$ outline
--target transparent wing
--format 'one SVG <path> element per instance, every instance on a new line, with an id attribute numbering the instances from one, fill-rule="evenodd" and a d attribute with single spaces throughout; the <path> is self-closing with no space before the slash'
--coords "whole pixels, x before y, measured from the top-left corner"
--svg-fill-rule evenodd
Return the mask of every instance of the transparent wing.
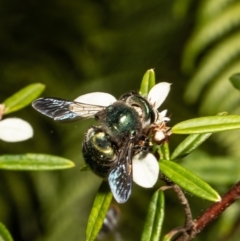
<path id="1" fill-rule="evenodd" d="M 104 106 L 95 105 L 73 101 L 55 98 L 51 98 L 45 97 L 47 98 L 40 98 L 34 101 L 32 104 L 33 107 L 42 114 L 54 119 L 55 121 L 66 122 L 70 122 L 82 119 L 89 118 L 93 118 L 95 114 L 104 108 Z"/>
<path id="2" fill-rule="evenodd" d="M 108 177 L 109 185 L 115 199 L 118 203 L 124 203 L 129 199 L 132 189 L 132 156 L 133 142 L 132 144 L 129 140 L 124 143 L 123 147 L 120 152 L 118 159 L 115 166 L 111 171 Z"/>

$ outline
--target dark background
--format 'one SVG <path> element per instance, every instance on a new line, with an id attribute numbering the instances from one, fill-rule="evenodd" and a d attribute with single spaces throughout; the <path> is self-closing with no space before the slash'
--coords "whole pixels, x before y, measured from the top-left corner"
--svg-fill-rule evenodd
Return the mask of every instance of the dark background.
<path id="1" fill-rule="evenodd" d="M 69 99 L 73 99 L 82 94 L 95 91 L 107 92 L 117 97 L 132 90 L 138 90 L 143 75 L 150 67 L 155 69 L 157 82 L 164 81 L 173 83 L 171 91 L 161 109 L 167 109 L 171 117 L 170 127 L 183 120 L 201 115 L 214 115 L 218 112 L 225 110 L 231 113 L 238 113 L 239 94 L 228 81 L 229 75 L 240 71 L 238 39 L 225 50 L 226 55 L 218 57 L 207 63 L 207 67 L 214 67 L 210 70 L 205 70 L 209 78 L 204 77 L 202 82 L 194 79 L 195 74 L 202 70 L 205 62 L 213 50 L 230 37 L 239 33 L 240 20 L 236 16 L 237 6 L 240 10 L 238 1 L 200 0 L 196 1 L 184 0 L 118 1 L 70 0 L 2 1 L 0 3 L 0 102 L 31 83 L 43 83 L 47 87 L 42 95 Z M 6 143 L 0 140 L 0 150 L 2 154 L 41 153 L 63 156 L 74 161 L 77 167 L 68 170 L 43 172 L 28 172 L 0 171 L 0 221 L 7 225 L 15 241 L 26 241 L 85 240 L 85 232 L 88 216 L 101 179 L 90 172 L 80 172 L 79 168 L 83 163 L 81 152 L 81 144 L 85 130 L 95 121 L 90 120 L 64 125 L 59 124 L 41 115 L 29 106 L 19 112 L 10 114 L 27 120 L 34 127 L 34 137 L 30 140 L 18 143 Z M 223 194 L 240 176 L 238 132 L 230 132 L 210 139 L 202 148 L 186 161 L 186 167 L 191 168 Z M 121 217 L 117 232 L 105 240 L 139 241 L 149 202 L 153 192 L 163 183 L 159 182 L 154 189 L 147 190 L 134 185 L 132 196 L 126 204 L 120 205 Z M 232 206 L 221 219 L 199 236 L 198 240 L 238 240 L 239 235 L 236 231 L 239 226 L 239 204 Z M 170 190 L 166 192 L 166 218 L 163 230 L 164 234 L 175 227 L 183 225 L 184 219 L 183 211 L 174 193 Z M 193 209 L 193 214 L 196 218 L 211 203 L 186 194 Z M 219 102 L 211 91 L 216 89 L 221 79 L 228 88 L 221 86 L 223 99 Z M 172 135 L 170 139 L 171 151 L 184 137 Z M 194 95 L 196 88 L 196 101 L 190 105 L 186 89 Z M 207 28 L 211 31 L 201 40 L 201 28 Z M 185 62 L 194 67 L 182 68 Z M 203 166 L 199 165 L 203 159 L 207 164 Z M 235 55 L 231 55 L 230 48 L 234 50 Z M 222 66 L 217 64 L 222 57 Z M 232 15 L 236 18 L 235 22 L 231 21 Z M 226 14 L 234 9 L 233 14 Z M 200 45 L 197 51 L 193 49 Z M 213 21 L 217 22 L 211 27 Z"/>

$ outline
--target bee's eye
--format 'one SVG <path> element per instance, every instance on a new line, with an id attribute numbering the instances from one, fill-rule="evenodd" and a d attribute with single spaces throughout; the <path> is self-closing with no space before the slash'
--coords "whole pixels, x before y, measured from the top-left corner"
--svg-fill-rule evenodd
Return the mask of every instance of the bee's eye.
<path id="1" fill-rule="evenodd" d="M 84 158 L 87 164 L 89 165 L 93 172 L 103 177 L 106 177 L 109 171 L 117 157 L 116 149 L 109 136 L 99 127 L 91 127 L 87 132 L 84 140 L 82 149 Z"/>
<path id="2" fill-rule="evenodd" d="M 126 95 L 121 98 L 126 102 L 126 103 L 134 108 L 138 114 L 142 122 L 142 124 L 143 128 L 150 124 L 154 121 L 156 117 L 155 116 L 156 114 L 153 109 L 149 102 L 144 98 L 141 96 L 137 94 L 133 94 L 129 95 Z"/>

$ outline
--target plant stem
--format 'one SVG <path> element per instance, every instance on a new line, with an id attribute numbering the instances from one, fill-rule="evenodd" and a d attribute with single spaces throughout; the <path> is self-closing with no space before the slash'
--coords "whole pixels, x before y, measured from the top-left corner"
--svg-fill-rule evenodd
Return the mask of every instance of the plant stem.
<path id="1" fill-rule="evenodd" d="M 219 217 L 219 215 L 223 212 L 232 204 L 238 199 L 240 198 L 240 181 L 234 185 L 226 194 L 222 196 L 222 200 L 219 202 L 215 203 L 210 207 L 196 220 L 194 222 L 190 230 L 186 230 L 186 232 L 190 234 L 189 235 L 188 239 L 186 239 L 184 233 L 175 239 L 175 241 L 191 240 L 192 239 L 214 220 Z"/>

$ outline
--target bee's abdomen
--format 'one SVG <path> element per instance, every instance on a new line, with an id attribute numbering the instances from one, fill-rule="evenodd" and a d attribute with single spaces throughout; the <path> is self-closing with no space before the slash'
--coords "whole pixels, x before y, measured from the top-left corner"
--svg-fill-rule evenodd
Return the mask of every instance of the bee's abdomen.
<path id="1" fill-rule="evenodd" d="M 89 128 L 85 136 L 83 143 L 82 150 L 83 156 L 87 165 L 91 168 L 94 173 L 100 176 L 105 178 L 109 172 L 109 171 L 113 165 L 117 157 L 117 152 L 116 148 L 109 135 L 104 132 L 101 127 L 96 127 L 92 126 L 94 127 Z"/>

